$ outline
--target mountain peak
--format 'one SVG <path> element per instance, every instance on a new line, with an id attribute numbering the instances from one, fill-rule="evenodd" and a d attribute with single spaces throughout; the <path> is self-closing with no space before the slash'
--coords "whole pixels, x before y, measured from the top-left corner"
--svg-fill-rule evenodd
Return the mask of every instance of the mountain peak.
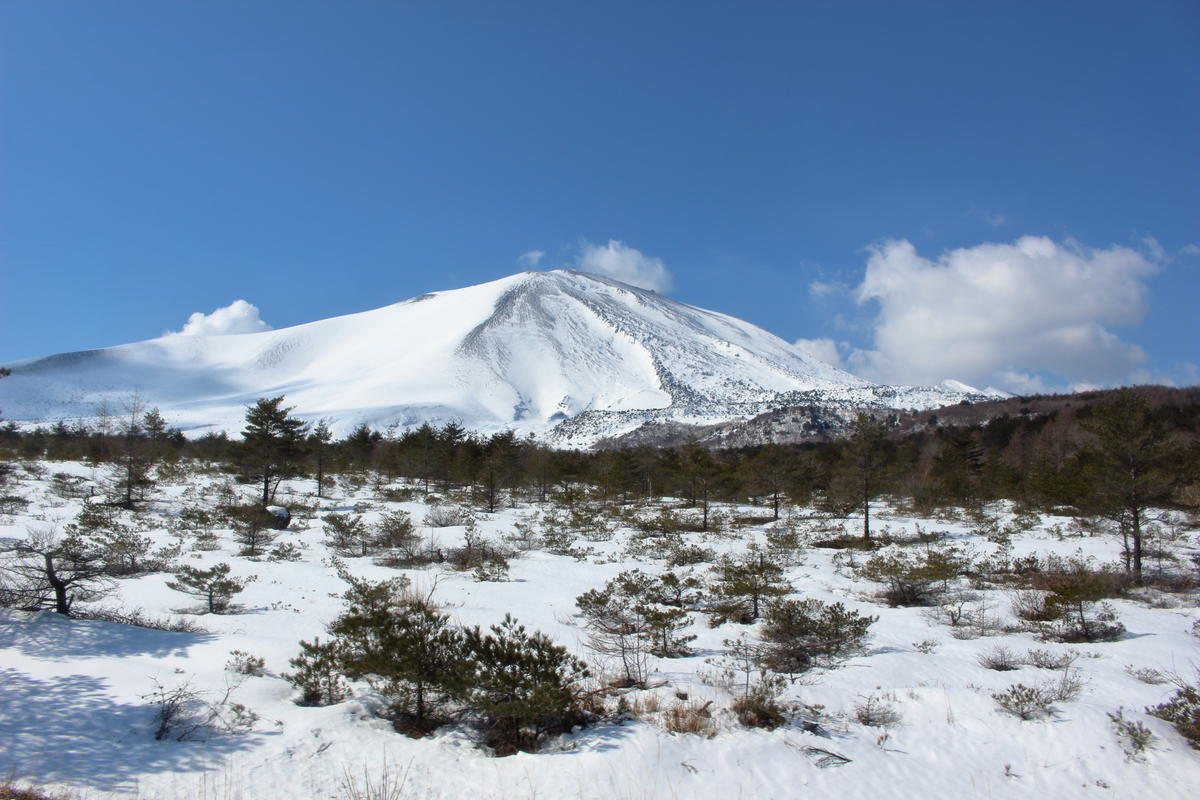
<path id="1" fill-rule="evenodd" d="M 302 417 L 332 419 L 335 432 L 344 433 L 357 424 L 404 427 L 455 420 L 472 429 L 546 433 L 568 419 L 602 420 L 605 433 L 649 415 L 690 422 L 722 421 L 802 400 L 873 398 L 874 385 L 803 354 L 785 341 L 749 323 L 604 277 L 570 270 L 519 273 L 474 286 L 425 294 L 385 307 L 276 330 L 221 336 L 172 336 L 98 350 L 12 363 L 13 375 L 0 384 L 0 405 L 12 419 L 35 421 L 94 416 L 100 403 L 116 407 L 133 392 L 160 408 L 169 421 L 191 431 L 240 430 L 245 407 L 260 397 L 284 394 Z"/>

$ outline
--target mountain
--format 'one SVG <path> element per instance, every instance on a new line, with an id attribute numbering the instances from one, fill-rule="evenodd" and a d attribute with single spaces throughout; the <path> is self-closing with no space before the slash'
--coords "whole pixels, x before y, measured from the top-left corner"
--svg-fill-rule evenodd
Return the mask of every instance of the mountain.
<path id="1" fill-rule="evenodd" d="M 337 435 L 363 422 L 377 428 L 460 421 L 466 428 L 486 432 L 504 429 L 545 434 L 562 444 L 580 446 L 657 421 L 709 424 L 756 415 L 783 406 L 926 408 L 988 397 L 961 385 L 919 388 L 877 386 L 805 355 L 785 341 L 749 323 L 606 278 L 570 271 L 525 272 L 480 285 L 427 294 L 377 309 L 264 332 L 229 335 L 169 335 L 137 343 L 10 363 L 11 376 L 0 382 L 0 407 L 8 418 L 31 423 L 94 417 L 103 404 L 116 413 L 135 391 L 147 404 L 158 406 L 168 421 L 192 434 L 215 430 L 240 431 L 246 406 L 261 397 L 282 395 L 306 419 L 329 418 Z"/>

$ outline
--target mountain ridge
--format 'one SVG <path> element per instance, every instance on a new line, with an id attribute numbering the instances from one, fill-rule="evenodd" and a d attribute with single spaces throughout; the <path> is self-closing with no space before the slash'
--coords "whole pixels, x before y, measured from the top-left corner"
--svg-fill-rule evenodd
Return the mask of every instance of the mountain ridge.
<path id="1" fill-rule="evenodd" d="M 363 422 L 377 428 L 455 421 L 481 432 L 509 429 L 542 435 L 567 446 L 581 446 L 658 419 L 706 424 L 753 416 L 776 407 L 814 402 L 842 407 L 928 407 L 990 396 L 956 387 L 880 387 L 808 356 L 773 334 L 735 317 L 689 305 L 612 279 L 566 270 L 520 273 L 473 286 L 428 293 L 377 308 L 274 330 L 229 335 L 169 335 L 128 344 L 11 362 L 12 375 L 0 383 L 0 406 L 8 417 L 28 424 L 96 416 L 99 404 L 118 407 L 132 392 L 161 409 L 167 420 L 195 436 L 208 431 L 240 431 L 245 406 L 264 396 L 284 395 L 305 419 L 327 418 L 338 435 Z"/>

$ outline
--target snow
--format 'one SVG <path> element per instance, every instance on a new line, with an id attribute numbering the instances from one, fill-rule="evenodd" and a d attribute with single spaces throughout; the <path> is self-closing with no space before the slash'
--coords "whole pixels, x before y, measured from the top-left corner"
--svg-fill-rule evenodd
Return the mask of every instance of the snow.
<path id="1" fill-rule="evenodd" d="M 1188 673 L 1198 654 L 1188 630 L 1200 616 L 1193 597 L 1186 603 L 1113 602 L 1130 633 L 1117 642 L 1070 646 L 1039 641 L 1026 632 L 958 640 L 919 609 L 885 607 L 873 595 L 876 589 L 837 564 L 838 552 L 809 547 L 786 575 L 797 596 L 840 602 L 876 617 L 867 649 L 837 669 L 819 670 L 787 689 L 787 700 L 826 708 L 820 735 L 791 724 L 771 732 L 741 728 L 727 711 L 729 692 L 705 679 L 725 641 L 756 629 L 729 623 L 712 629 L 696 614 L 694 657 L 657 660 L 653 691 L 668 705 L 679 691 L 700 702 L 713 699 L 718 733 L 713 737 L 667 733 L 649 721 L 606 722 L 553 741 L 544 753 L 492 758 L 463 730 L 451 729 L 424 740 L 407 739 L 370 713 L 372 694 L 359 684 L 354 698 L 324 709 L 295 706 L 293 688 L 280 678 L 301 639 L 312 640 L 338 612 L 344 584 L 329 562 L 320 522 L 298 522 L 280 538 L 302 548 L 302 560 L 278 562 L 240 558 L 227 530 L 220 532 L 220 550 L 184 552 L 181 562 L 199 567 L 228 561 L 240 579 L 257 576 L 236 599 L 235 614 L 197 616 L 207 633 L 171 633 L 106 622 L 65 619 L 51 613 L 0 612 L 0 775 L 81 790 L 90 798 L 133 796 L 144 798 L 344 797 L 346 777 L 378 779 L 385 770 L 404 781 L 404 798 L 492 798 L 885 797 L 962 798 L 1191 798 L 1200 790 L 1200 759 L 1169 725 L 1141 712 L 1171 695 L 1172 687 L 1138 682 L 1126 667 Z M 624 549 L 631 532 L 622 528 L 610 541 L 582 542 L 594 552 L 581 560 L 534 550 L 511 561 L 510 581 L 486 583 L 447 569 L 392 570 L 359 558 L 344 560 L 351 572 L 376 579 L 403 573 L 429 589 L 461 625 L 492 624 L 510 612 L 532 630 L 541 630 L 582 657 L 588 657 L 573 599 L 626 569 L 660 570 L 661 562 L 630 559 Z M 265 658 L 267 675 L 247 678 L 230 696 L 262 717 L 252 731 L 184 742 L 154 740 L 151 708 L 144 697 L 156 679 L 168 687 L 184 682 L 219 695 L 232 677 L 224 668 L 233 649 Z M 1014 683 L 1039 683 L 1058 674 L 1028 666 L 1009 673 L 983 669 L 976 658 L 999 644 L 1021 653 L 1033 648 L 1085 654 L 1075 664 L 1087 685 L 1078 700 L 1057 703 L 1050 719 L 1022 721 L 1001 712 L 989 695 Z M 1048 516 L 1014 543 L 1014 553 L 1080 553 L 1110 562 L 1119 544 L 1110 538 L 1064 536 L 1070 521 Z M 47 479 L 21 472 L 15 491 L 33 501 L 25 512 L 0 519 L 0 537 L 23 537 L 30 526 L 52 518 L 70 520 L 81 504 L 50 493 Z M 160 617 L 191 606 L 191 599 L 166 587 L 167 574 L 119 580 L 117 597 L 105 601 Z M 984 555 L 995 548 L 960 521 L 914 519 L 877 505 L 875 513 L 894 533 L 937 530 Z M 175 541 L 165 526 L 181 505 L 220 480 L 206 475 L 203 489 L 166 484 L 143 526 L 158 545 Z M 323 511 L 363 508 L 366 519 L 403 508 L 419 523 L 429 508 L 422 502 L 381 502 L 366 489 L 323 501 Z M 1124 755 L 1107 716 L 1119 708 L 1154 731 L 1156 743 L 1140 760 Z M 871 693 L 894 705 L 902 720 L 886 730 L 855 722 L 853 707 Z M 689 534 L 691 541 L 722 552 L 739 552 L 766 532 L 760 525 L 725 534 Z M 480 532 L 498 538 L 536 509 L 526 507 L 477 516 Z M 283 505 L 311 498 L 311 481 L 284 486 Z M 446 545 L 463 537 L 460 526 L 420 531 Z M 54 463 L 48 469 L 94 478 L 88 465 Z M 1006 593 L 988 590 L 995 613 L 1006 615 Z M 850 759 L 839 766 L 821 766 L 822 754 L 811 747 Z M 928 639 L 938 643 L 930 654 L 913 646 Z M 828 523 L 852 531 L 859 523 L 853 519 Z"/>
<path id="2" fill-rule="evenodd" d="M 924 388 L 878 387 L 806 355 L 787 342 L 745 321 L 684 304 L 613 280 L 570 271 L 522 273 L 480 285 L 425 295 L 377 309 L 280 329 L 241 334 L 168 336 L 131 344 L 10 363 L 13 374 L 0 383 L 0 406 L 8 418 L 30 424 L 96 417 L 101 404 L 117 415 L 133 393 L 191 436 L 211 431 L 240 432 L 245 407 L 261 397 L 284 395 L 303 419 L 329 419 L 334 434 L 341 437 L 362 422 L 377 428 L 457 421 L 471 430 L 547 434 L 564 419 L 586 414 L 588 421 L 555 438 L 561 443 L 585 446 L 606 435 L 633 429 L 647 417 L 708 424 L 758 414 L 781 405 L 808 402 L 925 408 L 985 396 L 960 383 Z"/>

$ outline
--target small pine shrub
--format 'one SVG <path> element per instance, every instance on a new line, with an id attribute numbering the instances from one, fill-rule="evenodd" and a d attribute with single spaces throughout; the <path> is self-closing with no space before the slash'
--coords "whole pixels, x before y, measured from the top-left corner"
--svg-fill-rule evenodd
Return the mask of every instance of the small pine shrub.
<path id="1" fill-rule="evenodd" d="M 958 551 L 951 547 L 925 549 L 917 553 L 896 548 L 891 548 L 874 555 L 862 564 L 857 571 L 858 576 L 885 585 L 880 595 L 890 606 L 926 606 L 934 604 L 938 596 L 950 588 L 950 582 L 965 570 L 965 560 Z"/>
<path id="2" fill-rule="evenodd" d="M 586 666 L 540 632 L 531 634 L 512 617 L 506 615 L 505 620 L 485 633 L 479 627 L 463 630 L 464 674 L 464 699 L 478 715 L 486 742 L 497 755 L 506 755 L 519 751 L 536 751 L 543 737 L 565 731 L 585 720 L 581 703 L 581 682 L 591 676 Z"/>
<path id="3" fill-rule="evenodd" d="M 813 667 L 830 663 L 853 652 L 861 647 L 867 636 L 868 629 L 878 618 L 846 609 L 842 603 L 827 604 L 815 599 L 810 598 L 802 600 L 786 600 L 773 603 L 768 607 L 761 635 L 764 643 L 764 664 L 774 671 L 793 675 L 807 671 Z"/>
<path id="4" fill-rule="evenodd" d="M 205 601 L 207 613 L 223 613 L 229 609 L 233 595 L 240 593 L 251 579 L 239 580 L 230 577 L 231 567 L 228 563 L 219 563 L 207 569 L 199 569 L 185 564 L 176 575 L 174 580 L 167 583 L 169 588 L 190 594 Z"/>
<path id="5" fill-rule="evenodd" d="M 786 715 L 786 708 L 773 697 L 752 693 L 735 698 L 731 705 L 731 709 L 735 712 L 739 723 L 746 727 L 773 730 L 785 724 L 787 720 Z"/>
<path id="6" fill-rule="evenodd" d="M 287 561 L 292 562 L 301 560 L 303 556 L 302 550 L 296 544 L 289 542 L 285 542 L 276 545 L 267 555 L 268 560 L 274 562 L 280 562 Z"/>
<path id="7" fill-rule="evenodd" d="M 265 672 L 265 659 L 240 650 L 234 650 L 230 652 L 231 659 L 226 663 L 226 670 L 249 676 L 263 676 Z"/>
<path id="8" fill-rule="evenodd" d="M 1045 690 L 1039 687 L 1032 687 L 1021 684 L 1014 684 L 1003 692 L 993 693 L 992 697 L 1003 710 L 1023 720 L 1031 720 L 1049 715 L 1052 698 Z"/>
<path id="9" fill-rule="evenodd" d="M 1108 715 L 1122 748 L 1130 758 L 1137 758 L 1151 746 L 1155 737 L 1152 731 L 1141 721 L 1125 719 L 1122 707 L 1115 712 Z"/>
<path id="10" fill-rule="evenodd" d="M 1193 748 L 1200 750 L 1200 690 L 1195 686 L 1181 686 L 1170 700 L 1147 709 L 1146 713 L 1171 723 Z"/>
<path id="11" fill-rule="evenodd" d="M 872 727 L 890 727 L 899 723 L 901 718 L 899 712 L 890 703 L 874 694 L 870 694 L 859 701 L 855 708 L 855 719 L 862 725 Z"/>
<path id="12" fill-rule="evenodd" d="M 295 671 L 281 676 L 302 693 L 297 704 L 305 706 L 324 706 L 339 703 L 348 696 L 348 686 L 342 677 L 344 656 L 344 648 L 337 642 L 321 643 L 318 636 L 312 643 L 300 641 L 301 654 L 289 661 Z"/>

